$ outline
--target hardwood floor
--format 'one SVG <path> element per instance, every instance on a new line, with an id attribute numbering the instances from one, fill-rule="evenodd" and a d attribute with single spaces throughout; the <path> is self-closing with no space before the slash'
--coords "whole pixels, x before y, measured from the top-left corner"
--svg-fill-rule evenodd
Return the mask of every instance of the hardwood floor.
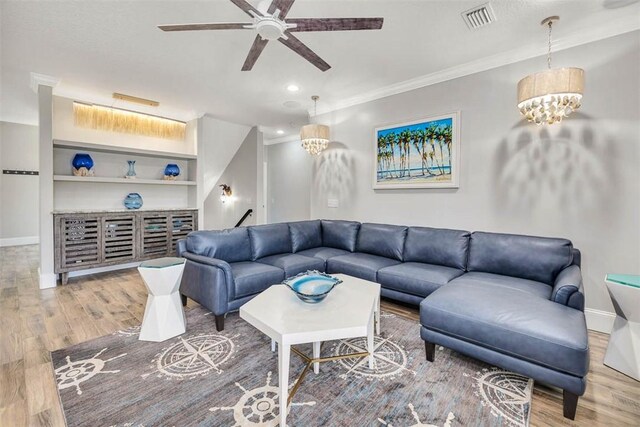
<path id="1" fill-rule="evenodd" d="M 140 323 L 143 317 L 146 290 L 135 269 L 70 279 L 68 285 L 42 291 L 38 289 L 38 254 L 36 245 L 18 247 L 0 248 L 0 426 L 64 426 L 64 420 L 57 393 L 50 356 L 51 351 L 98 337 Z M 591 365 L 586 394 L 580 398 L 575 422 L 563 419 L 561 392 L 537 385 L 534 391 L 531 421 L 531 426 L 640 426 L 640 383 L 633 380 L 603 365 L 608 336 L 590 331 Z M 384 309 L 418 320 L 418 310 L 384 301 Z"/>

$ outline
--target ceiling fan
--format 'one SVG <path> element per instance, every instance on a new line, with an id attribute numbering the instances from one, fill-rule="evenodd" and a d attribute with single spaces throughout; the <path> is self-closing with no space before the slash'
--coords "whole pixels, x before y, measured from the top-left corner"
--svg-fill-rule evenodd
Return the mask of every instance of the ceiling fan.
<path id="1" fill-rule="evenodd" d="M 291 33 L 296 32 L 329 31 L 373 30 L 382 29 L 383 18 L 297 18 L 285 19 L 291 7 L 295 0 L 281 0 L 263 1 L 255 8 L 245 0 L 230 0 L 238 7 L 254 19 L 252 23 L 214 23 L 192 24 L 161 25 L 157 27 L 164 31 L 187 31 L 245 29 L 254 30 L 258 33 L 242 67 L 242 71 L 250 71 L 265 47 L 269 40 L 277 40 L 310 62 L 322 71 L 326 71 L 332 67 Z"/>

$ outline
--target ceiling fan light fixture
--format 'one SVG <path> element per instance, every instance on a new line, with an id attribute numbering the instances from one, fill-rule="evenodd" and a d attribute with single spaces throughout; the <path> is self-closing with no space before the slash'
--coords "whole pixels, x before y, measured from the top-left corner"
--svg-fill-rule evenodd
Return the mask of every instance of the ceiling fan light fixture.
<path id="1" fill-rule="evenodd" d="M 278 41 L 308 61 L 323 72 L 328 70 L 332 67 L 295 36 L 293 32 L 342 31 L 369 30 L 381 30 L 384 19 L 380 17 L 368 18 L 287 18 L 288 13 L 295 0 L 262 0 L 257 8 L 253 6 L 246 0 L 230 0 L 234 4 L 252 18 L 252 23 L 201 23 L 161 25 L 157 26 L 163 31 L 244 30 L 255 30 L 257 34 L 241 69 L 243 71 L 250 71 L 269 41 Z"/>
<path id="2" fill-rule="evenodd" d="M 263 40 L 276 40 L 284 35 L 285 28 L 281 23 L 274 19 L 260 19 L 256 24 L 256 30 Z"/>

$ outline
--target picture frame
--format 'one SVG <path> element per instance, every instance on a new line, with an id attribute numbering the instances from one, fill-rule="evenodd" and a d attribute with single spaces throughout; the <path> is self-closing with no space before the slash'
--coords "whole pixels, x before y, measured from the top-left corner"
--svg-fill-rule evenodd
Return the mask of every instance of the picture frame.
<path id="1" fill-rule="evenodd" d="M 373 148 L 373 189 L 459 188 L 460 158 L 460 111 L 400 123 L 381 126 L 374 129 Z"/>

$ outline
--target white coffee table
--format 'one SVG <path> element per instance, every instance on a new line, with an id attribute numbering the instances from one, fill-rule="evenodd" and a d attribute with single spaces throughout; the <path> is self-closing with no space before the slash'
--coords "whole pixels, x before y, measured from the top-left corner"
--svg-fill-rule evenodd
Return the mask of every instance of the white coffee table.
<path id="1" fill-rule="evenodd" d="M 309 367 L 313 364 L 314 372 L 319 373 L 319 362 L 338 359 L 336 357 L 320 358 L 321 342 L 326 341 L 367 336 L 367 352 L 338 357 L 368 357 L 369 366 L 373 369 L 373 347 L 374 330 L 379 333 L 380 295 L 380 284 L 341 274 L 336 274 L 343 282 L 335 287 L 325 299 L 316 305 L 303 302 L 289 289 L 284 285 L 273 285 L 240 308 L 240 317 L 268 336 L 278 344 L 279 393 L 281 426 L 285 426 L 289 403 Z M 289 395 L 288 388 L 290 355 L 292 350 L 307 361 L 307 365 L 295 384 Z M 291 346 L 312 342 L 313 356 L 310 358 Z"/>
<path id="2" fill-rule="evenodd" d="M 179 289 L 183 272 L 185 259 L 173 257 L 167 257 L 143 262 L 139 265 L 138 270 L 149 292 L 142 325 L 138 340 L 159 342 L 184 333 L 186 329 L 186 321 L 179 293 Z"/>

